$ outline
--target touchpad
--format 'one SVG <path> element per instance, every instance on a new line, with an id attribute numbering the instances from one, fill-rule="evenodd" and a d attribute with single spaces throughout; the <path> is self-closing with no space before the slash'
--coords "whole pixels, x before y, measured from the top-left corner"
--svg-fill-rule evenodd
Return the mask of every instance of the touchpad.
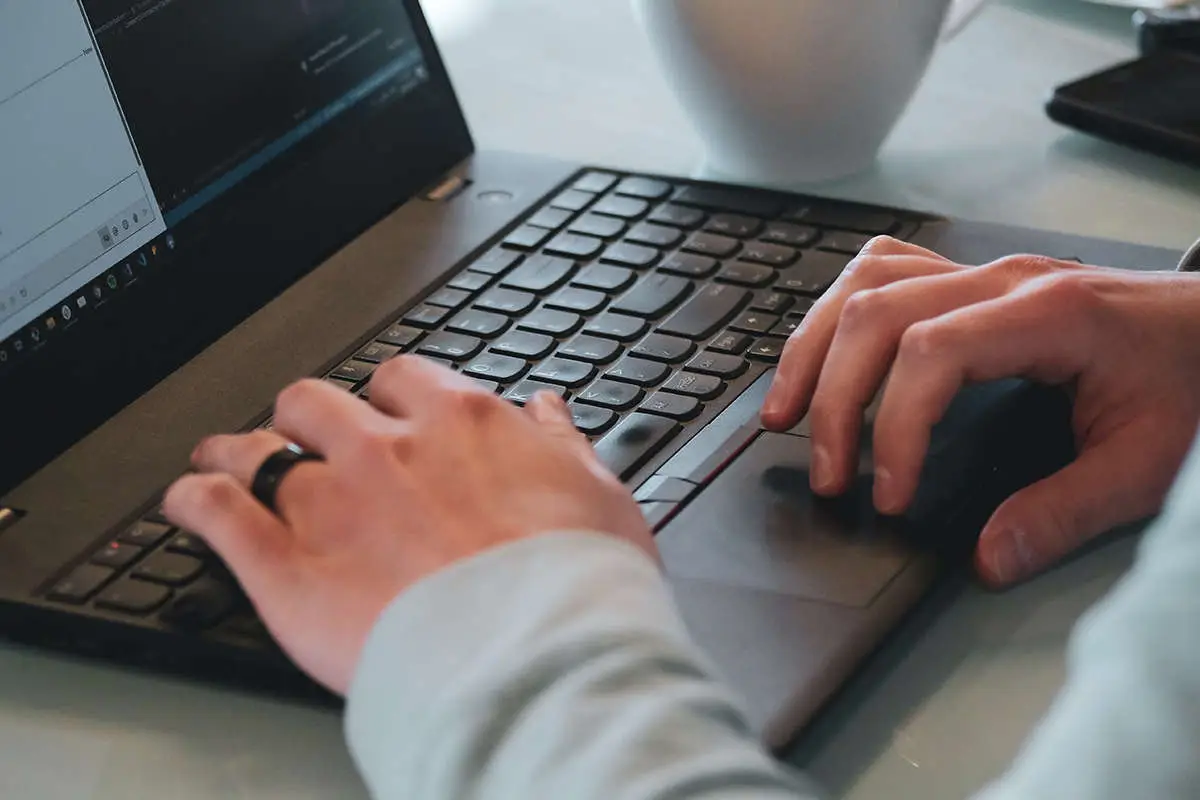
<path id="1" fill-rule="evenodd" d="M 827 500 L 813 495 L 809 488 L 811 440 L 786 434 L 764 433 L 656 537 L 669 575 L 866 608 L 880 592 L 914 557 L 913 549 L 905 545 L 896 521 L 876 515 L 872 500 L 872 464 L 864 453 L 854 487 L 842 497 Z"/>

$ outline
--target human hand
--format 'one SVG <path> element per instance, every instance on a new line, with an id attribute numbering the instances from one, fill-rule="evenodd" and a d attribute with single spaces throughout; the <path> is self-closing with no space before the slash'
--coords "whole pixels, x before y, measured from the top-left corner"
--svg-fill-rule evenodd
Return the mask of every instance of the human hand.
<path id="1" fill-rule="evenodd" d="M 304 381 L 285 390 L 277 399 L 273 432 L 213 437 L 201 443 L 192 456 L 199 473 L 181 478 L 165 496 L 165 512 L 176 523 L 205 537 L 237 576 L 266 626 L 298 665 L 327 687 L 344 695 L 350 684 L 363 647 L 379 614 L 406 588 L 450 565 L 507 542 L 557 531 L 592 531 L 617 535 L 655 556 L 653 539 L 640 511 L 621 483 L 599 462 L 560 398 L 543 393 L 522 411 L 464 377 L 424 359 L 403 356 L 383 365 L 371 380 L 370 404 L 318 381 Z M 326 458 L 294 466 L 280 486 L 277 497 L 278 517 L 254 499 L 247 488 L 264 459 L 291 441 Z"/>
<path id="2" fill-rule="evenodd" d="M 997 509 L 982 532 L 974 557 L 983 580 L 998 587 L 1022 580 L 1049 566 L 1100 533 L 1158 511 L 1193 440 L 1200 415 L 1200 276 L 1175 273 L 1140 273 L 1018 255 L 977 267 L 960 266 L 924 249 L 884 237 L 873 241 L 813 308 L 788 342 L 762 414 L 765 427 L 787 430 L 808 413 L 814 446 L 813 491 L 832 496 L 846 490 L 855 468 L 864 410 L 884 385 L 874 429 L 874 501 L 881 514 L 902 514 L 913 498 L 932 429 L 963 384 L 1019 376 L 1068 388 L 1074 396 L 1073 426 L 1080 455 L 1059 472 L 1015 494 Z"/>

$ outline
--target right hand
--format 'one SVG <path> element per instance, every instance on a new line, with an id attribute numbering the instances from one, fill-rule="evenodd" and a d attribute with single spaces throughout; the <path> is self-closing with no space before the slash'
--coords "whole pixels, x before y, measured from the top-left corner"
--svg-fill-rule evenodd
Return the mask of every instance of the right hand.
<path id="1" fill-rule="evenodd" d="M 1200 413 L 1200 275 L 1122 271 L 1033 256 L 1012 256 L 978 268 L 956 264 L 921 248 L 884 237 L 873 241 L 819 301 L 789 341 L 762 415 L 766 428 L 787 430 L 808 413 L 814 448 L 813 491 L 829 496 L 845 491 L 855 470 L 863 411 L 887 380 L 874 428 L 875 504 L 882 513 L 901 514 L 912 500 L 932 428 L 963 384 L 1019 376 L 1069 388 L 1074 396 L 1073 425 L 1079 452 L 1075 463 L 1016 494 L 998 508 L 982 532 L 976 554 L 977 569 L 987 582 L 999 586 L 1026 579 L 1110 528 L 1157 513 L 1194 438 Z"/>

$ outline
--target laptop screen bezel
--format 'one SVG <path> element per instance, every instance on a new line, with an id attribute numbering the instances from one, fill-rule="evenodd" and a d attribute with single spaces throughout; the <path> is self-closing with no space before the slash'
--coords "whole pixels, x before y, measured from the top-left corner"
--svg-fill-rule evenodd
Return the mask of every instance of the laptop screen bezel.
<path id="1" fill-rule="evenodd" d="M 204 212 L 203 236 L 193 242 L 183 241 L 169 264 L 87 319 L 0 377 L 0 495 L 10 490 L 308 273 L 349 242 L 470 156 L 475 147 L 452 84 L 417 0 L 404 0 L 426 62 L 429 78 L 399 102 L 369 115 L 359 115 L 339 126 L 336 135 L 300 148 L 281 163 L 222 197 Z"/>

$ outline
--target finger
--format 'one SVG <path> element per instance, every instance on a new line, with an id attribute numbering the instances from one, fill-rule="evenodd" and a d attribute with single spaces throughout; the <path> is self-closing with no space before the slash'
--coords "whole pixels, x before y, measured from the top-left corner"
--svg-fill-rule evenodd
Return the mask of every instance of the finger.
<path id="1" fill-rule="evenodd" d="M 172 522 L 203 537 L 234 572 L 251 598 L 262 591 L 269 591 L 274 580 L 287 565 L 291 547 L 291 536 L 284 523 L 262 506 L 229 473 L 189 474 L 175 482 L 164 496 L 164 511 Z"/>
<path id="2" fill-rule="evenodd" d="M 376 370 L 370 385 L 370 403 L 385 414 L 399 418 L 428 416 L 445 407 L 447 395 L 453 393 L 468 393 L 491 394 L 475 381 L 433 361 L 418 356 L 401 356 L 387 362 Z"/>
<path id="3" fill-rule="evenodd" d="M 904 511 L 914 494 L 933 425 L 938 422 L 962 385 L 1022 375 L 1049 384 L 1062 384 L 1078 374 L 1091 359 L 1093 348 L 1089 303 L 1068 283 L 1059 281 L 1044 291 L 1022 291 L 971 306 L 910 327 L 903 335 L 874 426 L 875 504 L 882 513 L 892 514 Z"/>
<path id="4" fill-rule="evenodd" d="M 964 270 L 904 280 L 871 290 L 855 292 L 845 303 L 808 411 L 813 443 L 812 489 L 822 494 L 842 493 L 856 470 L 864 409 L 872 403 L 893 362 L 901 336 L 914 323 L 942 315 L 955 309 L 988 300 L 1006 291 L 1008 284 L 994 271 Z"/>
<path id="5" fill-rule="evenodd" d="M 567 404 L 557 395 L 551 392 L 538 392 L 525 407 L 526 412 L 531 416 L 547 431 L 566 442 L 574 449 L 590 458 L 594 458 L 594 451 L 586 437 L 577 429 Z"/>
<path id="6" fill-rule="evenodd" d="M 772 386 L 764 402 L 762 420 L 765 427 L 774 430 L 783 430 L 793 427 L 804 416 L 835 333 L 843 305 L 855 292 L 876 288 L 907 279 L 947 273 L 961 268 L 939 256 L 917 255 L 879 255 L 869 252 L 856 258 L 806 316 L 787 342 Z"/>
<path id="7" fill-rule="evenodd" d="M 1047 568 L 1097 536 L 1120 525 L 1147 517 L 1157 511 L 1171 483 L 1176 462 L 1163 456 L 1162 449 L 1146 445 L 1153 440 L 1155 425 L 1126 428 L 1100 445 L 1087 448 L 1075 461 L 1059 472 L 1018 492 L 996 510 L 980 537 L 975 554 L 976 569 L 984 582 L 1000 588 L 1026 579 Z"/>
<path id="8" fill-rule="evenodd" d="M 277 398 L 274 419 L 274 428 L 276 432 L 304 447 L 334 459 L 356 439 L 354 432 L 384 429 L 389 421 L 371 405 L 352 395 L 320 381 L 304 380 L 289 386 Z"/>
<path id="9" fill-rule="evenodd" d="M 269 431 L 256 431 L 245 435 L 226 435 L 210 437 L 201 442 L 193 453 L 192 463 L 200 471 L 209 473 L 222 472 L 232 476 L 244 487 L 251 488 L 256 474 L 266 459 L 290 443 L 283 437 Z M 297 505 L 305 499 L 315 496 L 315 487 L 329 479 L 330 466 L 319 462 L 305 461 L 293 467 L 278 488 L 276 505 L 282 517 L 289 520 L 298 510 Z"/>

